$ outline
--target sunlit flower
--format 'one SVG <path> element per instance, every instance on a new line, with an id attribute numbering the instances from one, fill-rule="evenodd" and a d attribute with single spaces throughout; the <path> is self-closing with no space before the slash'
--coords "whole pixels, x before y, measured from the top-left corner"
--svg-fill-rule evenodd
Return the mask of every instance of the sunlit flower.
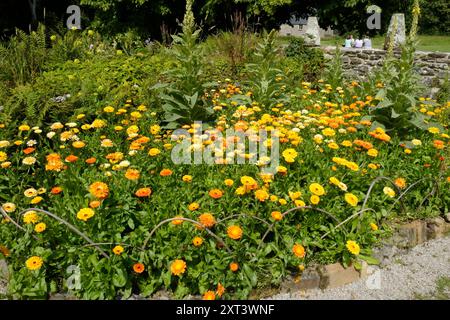
<path id="1" fill-rule="evenodd" d="M 171 264 L 170 269 L 173 275 L 178 276 L 186 272 L 186 265 L 185 261 L 181 260 L 182 259 L 177 259 Z"/>
<path id="2" fill-rule="evenodd" d="M 214 291 L 206 291 L 203 296 L 203 300 L 215 300 L 216 296 Z"/>
<path id="3" fill-rule="evenodd" d="M 109 194 L 109 189 L 108 185 L 102 182 L 96 182 L 92 184 L 91 184 L 89 188 L 89 192 L 95 197 L 102 200 L 107 198 Z"/>
<path id="4" fill-rule="evenodd" d="M 310 192 L 317 196 L 321 196 L 325 194 L 325 190 L 324 189 L 320 184 L 316 183 L 312 183 L 309 187 Z"/>
<path id="5" fill-rule="evenodd" d="M 40 219 L 36 212 L 37 211 L 27 211 L 23 216 L 23 222 L 26 224 L 36 224 Z"/>
<path id="6" fill-rule="evenodd" d="M 198 247 L 202 245 L 203 241 L 204 240 L 200 237 L 195 237 L 192 242 L 195 247 Z"/>
<path id="7" fill-rule="evenodd" d="M 293 247 L 292 252 L 293 250 L 294 255 L 300 258 L 304 258 L 306 253 L 305 250 L 305 248 L 300 244 L 295 244 Z"/>
<path id="8" fill-rule="evenodd" d="M 349 204 L 354 207 L 357 206 L 357 205 L 359 201 L 358 199 L 354 194 L 350 193 L 346 193 L 345 196 L 345 201 Z"/>
<path id="9" fill-rule="evenodd" d="M 222 197 L 223 196 L 223 192 L 219 189 L 213 189 L 209 191 L 209 195 L 214 199 L 218 199 Z"/>
<path id="10" fill-rule="evenodd" d="M 192 182 L 193 177 L 190 175 L 184 175 L 182 178 L 183 181 L 188 183 Z"/>
<path id="11" fill-rule="evenodd" d="M 160 176 L 164 177 L 172 175 L 173 172 L 169 169 L 163 169 L 162 171 L 161 169 Z"/>
<path id="12" fill-rule="evenodd" d="M 388 187 L 384 187 L 383 189 L 383 193 L 388 196 L 392 198 L 394 198 L 396 194 L 394 190 L 392 188 Z"/>
<path id="13" fill-rule="evenodd" d="M 38 270 L 42 267 L 43 263 L 43 259 L 37 256 L 33 256 L 26 260 L 25 264 L 27 268 L 28 269 L 32 271 L 37 270 Z"/>
<path id="14" fill-rule="evenodd" d="M 133 266 L 133 271 L 138 274 L 140 274 L 144 272 L 145 268 L 144 264 L 140 263 L 135 263 Z"/>
<path id="15" fill-rule="evenodd" d="M 227 234 L 231 239 L 238 240 L 242 237 L 243 233 L 242 229 L 239 226 L 233 225 L 227 228 Z"/>
<path id="16" fill-rule="evenodd" d="M 125 174 L 125 177 L 129 180 L 138 180 L 140 176 L 140 172 L 138 170 L 134 169 L 128 169 Z"/>
<path id="17" fill-rule="evenodd" d="M 113 253 L 117 255 L 121 255 L 124 251 L 124 248 L 122 246 L 118 245 L 116 246 L 112 249 Z"/>
<path id="18" fill-rule="evenodd" d="M 209 228 L 213 227 L 216 223 L 216 221 L 213 215 L 209 213 L 203 213 L 205 214 L 201 214 L 198 219 L 199 219 L 199 222 L 206 227 Z"/>
<path id="19" fill-rule="evenodd" d="M 354 255 L 359 255 L 360 251 L 360 247 L 355 241 L 349 240 L 348 240 L 346 244 L 348 251 Z"/>
<path id="20" fill-rule="evenodd" d="M 139 189 L 135 192 L 135 195 L 138 197 L 148 197 L 150 196 L 152 192 L 151 188 L 141 188 Z"/>
<path id="21" fill-rule="evenodd" d="M 77 218 L 85 222 L 87 221 L 95 215 L 95 211 L 90 208 L 82 208 L 77 214 Z"/>
<path id="22" fill-rule="evenodd" d="M 46 229 L 46 224 L 44 223 L 39 223 L 35 225 L 35 229 L 34 227 L 35 232 L 40 233 L 44 232 Z"/>
<path id="23" fill-rule="evenodd" d="M 282 213 L 278 211 L 274 211 L 271 213 L 271 217 L 276 221 L 280 221 L 283 217 Z"/>

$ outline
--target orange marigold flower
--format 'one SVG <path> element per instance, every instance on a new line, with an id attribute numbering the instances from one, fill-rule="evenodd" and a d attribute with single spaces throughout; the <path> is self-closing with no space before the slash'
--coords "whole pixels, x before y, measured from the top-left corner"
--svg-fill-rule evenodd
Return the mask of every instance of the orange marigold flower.
<path id="1" fill-rule="evenodd" d="M 276 221 L 280 221 L 282 218 L 283 217 L 281 212 L 277 211 L 273 211 L 271 214 L 272 218 Z"/>
<path id="2" fill-rule="evenodd" d="M 162 171 L 161 169 L 160 176 L 162 176 L 163 177 L 172 175 L 173 171 L 172 173 L 172 170 L 168 169 L 163 169 Z"/>
<path id="3" fill-rule="evenodd" d="M 203 296 L 203 300 L 215 300 L 216 296 L 215 298 L 215 292 L 211 291 L 206 291 Z"/>
<path id="4" fill-rule="evenodd" d="M 269 198 L 269 195 L 267 191 L 263 189 L 259 189 L 255 191 L 255 197 L 261 202 L 263 202 Z"/>
<path id="5" fill-rule="evenodd" d="M 203 241 L 204 240 L 200 237 L 195 237 L 192 242 L 195 247 L 198 247 L 202 245 Z"/>
<path id="6" fill-rule="evenodd" d="M 64 164 L 62 163 L 61 158 L 58 154 L 51 154 L 47 156 L 46 157 L 47 163 L 45 167 L 45 170 L 48 171 L 60 171 L 64 168 Z"/>
<path id="7" fill-rule="evenodd" d="M 63 190 L 61 187 L 57 186 L 55 187 L 53 187 L 50 192 L 51 194 L 56 195 L 60 194 Z"/>
<path id="8" fill-rule="evenodd" d="M 216 221 L 214 217 L 211 213 L 205 213 L 201 215 L 200 214 L 199 219 L 200 223 L 206 227 L 209 228 L 213 227 L 216 223 Z"/>
<path id="9" fill-rule="evenodd" d="M 102 182 L 96 182 L 92 184 L 91 184 L 89 188 L 90 193 L 95 197 L 99 199 L 105 199 L 108 197 L 109 193 L 109 189 L 108 185 Z"/>
<path id="10" fill-rule="evenodd" d="M 401 189 L 404 189 L 406 186 L 406 180 L 403 178 L 398 178 L 394 180 L 394 184 Z"/>
<path id="11" fill-rule="evenodd" d="M 172 220 L 172 224 L 174 225 L 178 225 L 182 224 L 184 220 L 180 219 L 175 219 L 177 220 Z M 183 216 L 179 215 L 174 218 L 183 218 Z"/>
<path id="12" fill-rule="evenodd" d="M 144 264 L 140 263 L 136 263 L 133 265 L 133 269 L 135 273 L 140 274 L 144 272 L 145 268 Z"/>
<path id="13" fill-rule="evenodd" d="M 209 194 L 212 198 L 217 199 L 221 198 L 223 196 L 223 192 L 219 189 L 214 189 L 209 191 Z"/>
<path id="14" fill-rule="evenodd" d="M 239 264 L 235 262 L 231 262 L 233 263 L 230 263 L 229 267 L 232 272 L 236 272 L 239 268 Z"/>
<path id="15" fill-rule="evenodd" d="M 89 207 L 94 209 L 100 207 L 101 203 L 101 201 L 93 200 L 95 201 L 91 201 L 89 204 Z"/>
<path id="16" fill-rule="evenodd" d="M 136 191 L 135 195 L 138 197 L 148 197 L 150 196 L 152 192 L 151 188 L 147 188 L 149 187 L 145 188 L 141 188 Z"/>
<path id="17" fill-rule="evenodd" d="M 233 225 L 227 228 L 227 234 L 231 239 L 235 240 L 239 240 L 242 236 L 243 232 L 241 228 L 239 226 Z"/>
<path id="18" fill-rule="evenodd" d="M 25 149 L 24 148 L 23 152 L 28 155 L 29 154 L 30 154 L 36 150 L 35 148 L 30 147 Z"/>
<path id="19" fill-rule="evenodd" d="M 304 258 L 305 256 L 305 249 L 302 245 L 298 244 L 295 244 L 292 250 L 295 255 L 296 256 L 300 258 Z"/>
<path id="20" fill-rule="evenodd" d="M 93 157 L 92 158 L 88 158 L 87 160 L 84 161 L 88 164 L 92 164 L 96 163 L 97 159 Z"/>
<path id="21" fill-rule="evenodd" d="M 138 180 L 140 176 L 140 172 L 138 170 L 134 169 L 128 169 L 125 174 L 125 177 L 129 180 Z"/>
<path id="22" fill-rule="evenodd" d="M 225 287 L 219 282 L 217 286 L 217 288 L 216 292 L 218 297 L 222 297 L 222 296 L 225 292 Z"/>
<path id="23" fill-rule="evenodd" d="M 186 271 L 186 265 L 185 261 L 181 260 L 182 259 L 177 259 L 171 264 L 170 268 L 173 275 L 178 276 L 182 274 Z"/>
<path id="24" fill-rule="evenodd" d="M 74 162 L 78 160 L 78 157 L 74 155 L 70 155 L 66 157 L 65 160 L 67 162 L 73 163 Z"/>

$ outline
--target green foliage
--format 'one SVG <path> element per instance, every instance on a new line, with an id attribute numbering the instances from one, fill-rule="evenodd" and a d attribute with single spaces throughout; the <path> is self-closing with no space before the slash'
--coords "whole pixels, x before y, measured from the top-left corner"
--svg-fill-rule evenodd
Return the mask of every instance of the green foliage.
<path id="1" fill-rule="evenodd" d="M 344 81 L 344 76 L 342 58 L 343 56 L 341 50 L 339 46 L 336 46 L 335 52 L 333 58 L 328 64 L 327 69 L 326 76 L 325 78 L 327 83 L 331 85 L 334 88 L 339 87 L 343 87 Z"/>
<path id="2" fill-rule="evenodd" d="M 204 94 L 205 90 L 213 84 L 203 82 L 203 69 L 204 49 L 196 44 L 199 37 L 200 29 L 192 32 L 193 26 L 184 28 L 184 32 L 180 34 L 172 36 L 174 42 L 170 52 L 176 62 L 176 66 L 172 68 L 165 73 L 169 79 L 170 83 L 156 85 L 153 89 L 161 90 L 159 96 L 162 102 L 162 107 L 165 112 L 165 122 L 167 128 L 175 128 L 179 125 L 184 124 L 191 124 L 196 121 L 208 122 L 213 119 L 213 110 L 208 104 Z"/>
<path id="3" fill-rule="evenodd" d="M 246 70 L 248 74 L 248 85 L 253 88 L 253 95 L 255 100 L 263 106 L 269 107 L 274 106 L 276 101 L 281 99 L 281 101 L 288 99 L 283 94 L 283 85 L 282 81 L 283 77 L 282 71 L 278 68 L 280 57 L 279 53 L 280 49 L 276 44 L 276 31 L 272 30 L 271 32 L 265 35 L 260 43 L 256 47 L 253 62 L 246 65 Z"/>
<path id="4" fill-rule="evenodd" d="M 33 31 L 29 35 L 21 30 L 16 30 L 17 35 L 11 38 L 7 46 L 0 44 L 0 80 L 6 81 L 14 85 L 19 85 L 30 81 L 40 73 L 46 61 L 46 36 L 44 26 L 40 25 L 37 31 Z"/>
<path id="5" fill-rule="evenodd" d="M 303 80 L 307 81 L 311 81 L 318 80 L 324 70 L 325 66 L 325 61 L 323 51 L 320 49 L 307 46 L 303 38 L 291 37 L 285 51 L 286 56 L 294 59 L 296 63 L 296 68 L 301 68 Z"/>

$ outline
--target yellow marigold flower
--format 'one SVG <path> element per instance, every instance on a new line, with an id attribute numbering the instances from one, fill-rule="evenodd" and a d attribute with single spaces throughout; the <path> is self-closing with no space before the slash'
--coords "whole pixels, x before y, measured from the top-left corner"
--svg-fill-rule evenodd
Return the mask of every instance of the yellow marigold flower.
<path id="1" fill-rule="evenodd" d="M 312 183 L 309 187 L 310 192 L 317 196 L 321 196 L 325 194 L 325 190 L 324 189 L 320 184 L 316 183 Z"/>
<path id="2" fill-rule="evenodd" d="M 287 204 L 287 200 L 283 199 L 279 199 L 279 204 L 282 205 L 286 205 Z"/>
<path id="3" fill-rule="evenodd" d="M 30 126 L 24 124 L 24 125 L 19 126 L 19 131 L 28 131 L 30 130 Z"/>
<path id="4" fill-rule="evenodd" d="M 95 215 L 95 211 L 90 208 L 82 208 L 77 214 L 77 218 L 85 222 L 87 221 Z"/>
<path id="5" fill-rule="evenodd" d="M 278 196 L 274 195 L 271 195 L 270 197 L 270 201 L 273 202 L 279 201 L 278 200 Z"/>
<path id="6" fill-rule="evenodd" d="M 239 187 L 235 190 L 235 194 L 238 195 L 244 195 L 246 193 L 246 189 L 245 186 L 241 186 Z"/>
<path id="7" fill-rule="evenodd" d="M 310 202 L 315 205 L 317 205 L 320 201 L 320 197 L 316 195 L 312 195 L 310 198 Z"/>
<path id="8" fill-rule="evenodd" d="M 374 223 L 370 223 L 370 226 L 373 231 L 377 231 L 379 229 L 377 225 Z"/>
<path id="9" fill-rule="evenodd" d="M 348 140 L 344 140 L 341 144 L 341 145 L 346 147 L 350 147 L 354 144 L 352 142 Z"/>
<path id="10" fill-rule="evenodd" d="M 182 178 L 183 181 L 189 183 L 192 181 L 193 177 L 190 175 L 184 175 Z"/>
<path id="11" fill-rule="evenodd" d="M 330 137 L 335 136 L 336 133 L 334 132 L 336 131 L 330 128 L 325 128 L 327 129 L 322 130 L 322 134 L 325 136 L 326 136 Z"/>
<path id="12" fill-rule="evenodd" d="M 440 132 L 440 129 L 436 127 L 432 127 L 428 128 L 428 130 L 430 133 L 437 134 Z"/>
<path id="13" fill-rule="evenodd" d="M 34 227 L 35 232 L 40 233 L 44 232 L 46 229 L 46 224 L 44 223 L 37 223 L 39 224 L 35 225 L 35 229 Z"/>
<path id="14" fill-rule="evenodd" d="M 300 258 L 304 258 L 306 253 L 305 250 L 305 248 L 300 244 L 295 244 L 292 250 L 295 255 L 296 256 Z"/>
<path id="15" fill-rule="evenodd" d="M 304 201 L 300 200 L 295 200 L 294 203 L 296 207 L 302 207 L 306 206 L 306 203 Z"/>
<path id="16" fill-rule="evenodd" d="M 267 191 L 263 189 L 260 189 L 255 191 L 255 195 L 256 199 L 257 199 L 261 202 L 265 202 L 269 197 L 269 195 Z"/>
<path id="17" fill-rule="evenodd" d="M 38 192 L 37 190 L 33 188 L 30 188 L 24 191 L 24 195 L 28 198 L 31 198 L 37 196 Z"/>
<path id="18" fill-rule="evenodd" d="M 151 148 L 148 153 L 149 155 L 153 157 L 158 155 L 162 152 L 157 148 Z"/>
<path id="19" fill-rule="evenodd" d="M 378 156 L 378 152 L 377 150 L 372 148 L 373 149 L 369 149 L 367 152 L 368 155 L 372 157 L 376 157 Z"/>
<path id="20" fill-rule="evenodd" d="M 192 242 L 195 247 L 198 247 L 202 245 L 203 241 L 204 240 L 200 237 L 195 237 Z"/>
<path id="21" fill-rule="evenodd" d="M 360 251 L 360 247 L 355 241 L 349 240 L 348 240 L 346 244 L 348 251 L 354 255 L 359 255 Z"/>
<path id="22" fill-rule="evenodd" d="M 36 197 L 35 197 L 29 202 L 32 204 L 36 204 L 40 203 L 43 199 L 42 197 L 38 196 Z"/>
<path id="23" fill-rule="evenodd" d="M 286 158 L 290 158 L 295 159 L 298 155 L 298 154 L 295 149 L 289 148 L 291 149 L 285 149 L 287 150 L 283 151 L 282 155 L 286 160 Z"/>
<path id="24" fill-rule="evenodd" d="M 121 255 L 124 251 L 124 248 L 122 246 L 118 245 L 116 246 L 112 249 L 113 253 L 117 255 Z"/>
<path id="25" fill-rule="evenodd" d="M 1 152 L 0 150 L 0 162 L 6 161 L 8 157 L 6 153 L 5 152 Z"/>
<path id="26" fill-rule="evenodd" d="M 151 134 L 156 135 L 160 132 L 161 128 L 159 125 L 155 125 L 151 126 L 150 130 Z"/>
<path id="27" fill-rule="evenodd" d="M 36 212 L 34 211 L 27 211 L 23 216 L 23 222 L 26 224 L 33 224 L 37 223 L 40 219 Z"/>
<path id="28" fill-rule="evenodd" d="M 349 204 L 354 207 L 357 206 L 357 205 L 359 201 L 358 199 L 354 194 L 350 193 L 346 193 L 345 196 L 345 201 Z"/>
<path id="29" fill-rule="evenodd" d="M 294 201 L 301 197 L 302 195 L 303 194 L 299 191 L 293 192 L 289 191 L 288 193 L 290 198 L 291 198 L 292 201 Z"/>
<path id="30" fill-rule="evenodd" d="M 234 183 L 234 181 L 230 179 L 226 179 L 225 181 L 224 179 L 224 183 L 227 187 L 231 187 Z"/>
<path id="31" fill-rule="evenodd" d="M 185 261 L 181 260 L 182 259 L 177 259 L 171 264 L 170 269 L 173 275 L 178 276 L 182 274 L 186 271 L 186 265 Z"/>
<path id="32" fill-rule="evenodd" d="M 374 170 L 378 169 L 378 166 L 375 164 L 371 163 L 367 166 L 371 169 Z"/>
<path id="33" fill-rule="evenodd" d="M 211 213 L 204 213 L 199 216 L 199 222 L 206 227 L 209 228 L 213 227 L 216 223 L 216 221 L 214 217 Z"/>
<path id="34" fill-rule="evenodd" d="M 383 189 L 383 193 L 388 196 L 392 198 L 394 198 L 396 194 L 394 190 L 392 188 L 388 187 L 384 187 Z"/>
<path id="35" fill-rule="evenodd" d="M 83 148 L 86 144 L 84 142 L 80 141 L 76 141 L 72 143 L 72 145 L 73 147 L 78 149 Z"/>
<path id="36" fill-rule="evenodd" d="M 195 211 L 199 209 L 200 205 L 198 203 L 194 202 L 190 204 L 189 203 L 188 209 L 191 211 Z"/>
<path id="37" fill-rule="evenodd" d="M 227 228 L 227 233 L 228 237 L 229 237 L 234 240 L 238 240 L 242 237 L 243 233 L 242 229 L 238 226 L 234 225 L 231 226 Z"/>
<path id="38" fill-rule="evenodd" d="M 105 121 L 100 119 L 95 119 L 91 125 L 91 127 L 96 128 L 96 129 L 105 127 L 107 125 Z"/>
<path id="39" fill-rule="evenodd" d="M 106 107 L 102 110 L 106 113 L 112 113 L 116 110 L 111 106 L 108 106 Z"/>
<path id="40" fill-rule="evenodd" d="M 28 259 L 27 259 L 25 264 L 28 269 L 32 271 L 37 270 L 38 270 L 42 267 L 43 263 L 43 259 L 37 256 L 33 256 Z"/>
<path id="41" fill-rule="evenodd" d="M 215 300 L 216 298 L 215 292 L 213 291 L 206 291 L 203 296 L 203 300 Z"/>

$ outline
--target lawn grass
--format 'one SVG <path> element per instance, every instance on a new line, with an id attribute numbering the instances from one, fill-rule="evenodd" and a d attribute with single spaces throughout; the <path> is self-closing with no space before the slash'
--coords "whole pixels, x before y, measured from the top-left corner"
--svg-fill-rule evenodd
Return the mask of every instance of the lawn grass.
<path id="1" fill-rule="evenodd" d="M 450 36 L 439 36 L 419 35 L 418 51 L 431 51 L 450 52 Z M 332 38 L 321 39 L 321 46 L 335 46 L 337 43 L 341 45 L 344 43 L 344 37 L 336 37 Z M 372 38 L 372 46 L 378 49 L 382 49 L 384 42 L 384 37 L 380 36 Z"/>

